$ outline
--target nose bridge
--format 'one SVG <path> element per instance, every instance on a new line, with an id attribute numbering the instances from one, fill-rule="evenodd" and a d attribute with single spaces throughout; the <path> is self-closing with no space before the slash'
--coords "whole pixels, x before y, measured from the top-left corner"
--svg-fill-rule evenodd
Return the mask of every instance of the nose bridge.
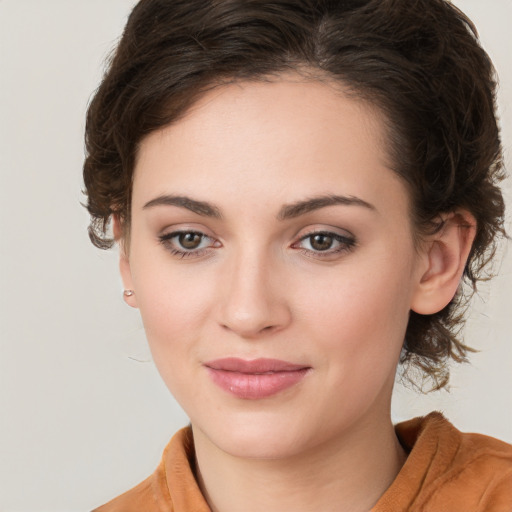
<path id="1" fill-rule="evenodd" d="M 225 285 L 220 315 L 220 322 L 222 326 L 244 337 L 253 337 L 265 332 L 283 327 L 289 321 L 289 311 L 283 294 L 279 290 L 279 285 L 275 282 L 276 272 L 276 263 L 269 251 L 252 245 L 241 248 L 226 263 L 225 273 L 223 281 Z"/>

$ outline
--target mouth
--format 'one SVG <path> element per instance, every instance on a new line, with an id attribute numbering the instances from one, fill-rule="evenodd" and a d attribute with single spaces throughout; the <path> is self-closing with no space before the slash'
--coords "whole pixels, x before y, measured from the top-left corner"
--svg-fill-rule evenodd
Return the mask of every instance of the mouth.
<path id="1" fill-rule="evenodd" d="M 225 391 L 239 398 L 253 400 L 266 398 L 277 394 L 299 383 L 311 369 L 311 367 L 275 359 L 264 359 L 247 360 L 236 358 L 225 358 L 208 362 L 204 364 L 213 382 Z"/>

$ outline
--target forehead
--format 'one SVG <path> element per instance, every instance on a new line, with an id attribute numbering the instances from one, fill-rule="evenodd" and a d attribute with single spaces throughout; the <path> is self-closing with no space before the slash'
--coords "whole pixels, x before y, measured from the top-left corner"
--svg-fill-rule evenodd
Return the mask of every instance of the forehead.
<path id="1" fill-rule="evenodd" d="M 220 193 L 234 199 L 246 200 L 250 196 L 275 199 L 282 202 L 299 199 L 307 195 L 336 193 L 375 196 L 382 192 L 382 187 L 399 179 L 391 169 L 386 146 L 386 124 L 380 111 L 367 103 L 349 96 L 339 86 L 292 75 L 268 82 L 243 82 L 220 86 L 201 97 L 180 120 L 147 136 L 140 145 L 134 180 L 134 203 L 151 200 L 151 195 L 177 192 L 189 195 Z"/>

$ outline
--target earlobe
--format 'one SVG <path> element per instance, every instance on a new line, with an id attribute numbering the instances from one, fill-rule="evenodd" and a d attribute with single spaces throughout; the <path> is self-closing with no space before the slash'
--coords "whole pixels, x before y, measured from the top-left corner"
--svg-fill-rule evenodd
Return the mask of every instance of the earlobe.
<path id="1" fill-rule="evenodd" d="M 123 294 L 123 298 L 127 304 L 137 309 L 137 301 L 132 279 L 129 255 L 126 245 L 126 239 L 123 235 L 123 231 L 122 222 L 119 217 L 114 215 L 113 217 L 112 224 L 114 237 L 119 247 L 119 267 L 124 289 Z"/>
<path id="2" fill-rule="evenodd" d="M 442 215 L 442 228 L 428 239 L 422 256 L 424 264 L 421 271 L 411 305 L 411 309 L 419 314 L 427 315 L 439 312 L 452 300 L 458 289 L 476 232 L 476 222 L 473 216 L 464 210 Z"/>

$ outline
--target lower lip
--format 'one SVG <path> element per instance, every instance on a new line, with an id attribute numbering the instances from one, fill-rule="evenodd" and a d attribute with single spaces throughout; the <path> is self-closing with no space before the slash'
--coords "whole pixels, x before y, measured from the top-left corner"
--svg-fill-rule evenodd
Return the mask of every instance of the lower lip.
<path id="1" fill-rule="evenodd" d="M 299 383 L 305 376 L 309 368 L 304 368 L 291 371 L 271 372 L 262 374 L 244 373 L 214 369 L 206 367 L 214 383 L 227 392 L 239 398 L 254 400 L 266 398 L 277 394 Z"/>

